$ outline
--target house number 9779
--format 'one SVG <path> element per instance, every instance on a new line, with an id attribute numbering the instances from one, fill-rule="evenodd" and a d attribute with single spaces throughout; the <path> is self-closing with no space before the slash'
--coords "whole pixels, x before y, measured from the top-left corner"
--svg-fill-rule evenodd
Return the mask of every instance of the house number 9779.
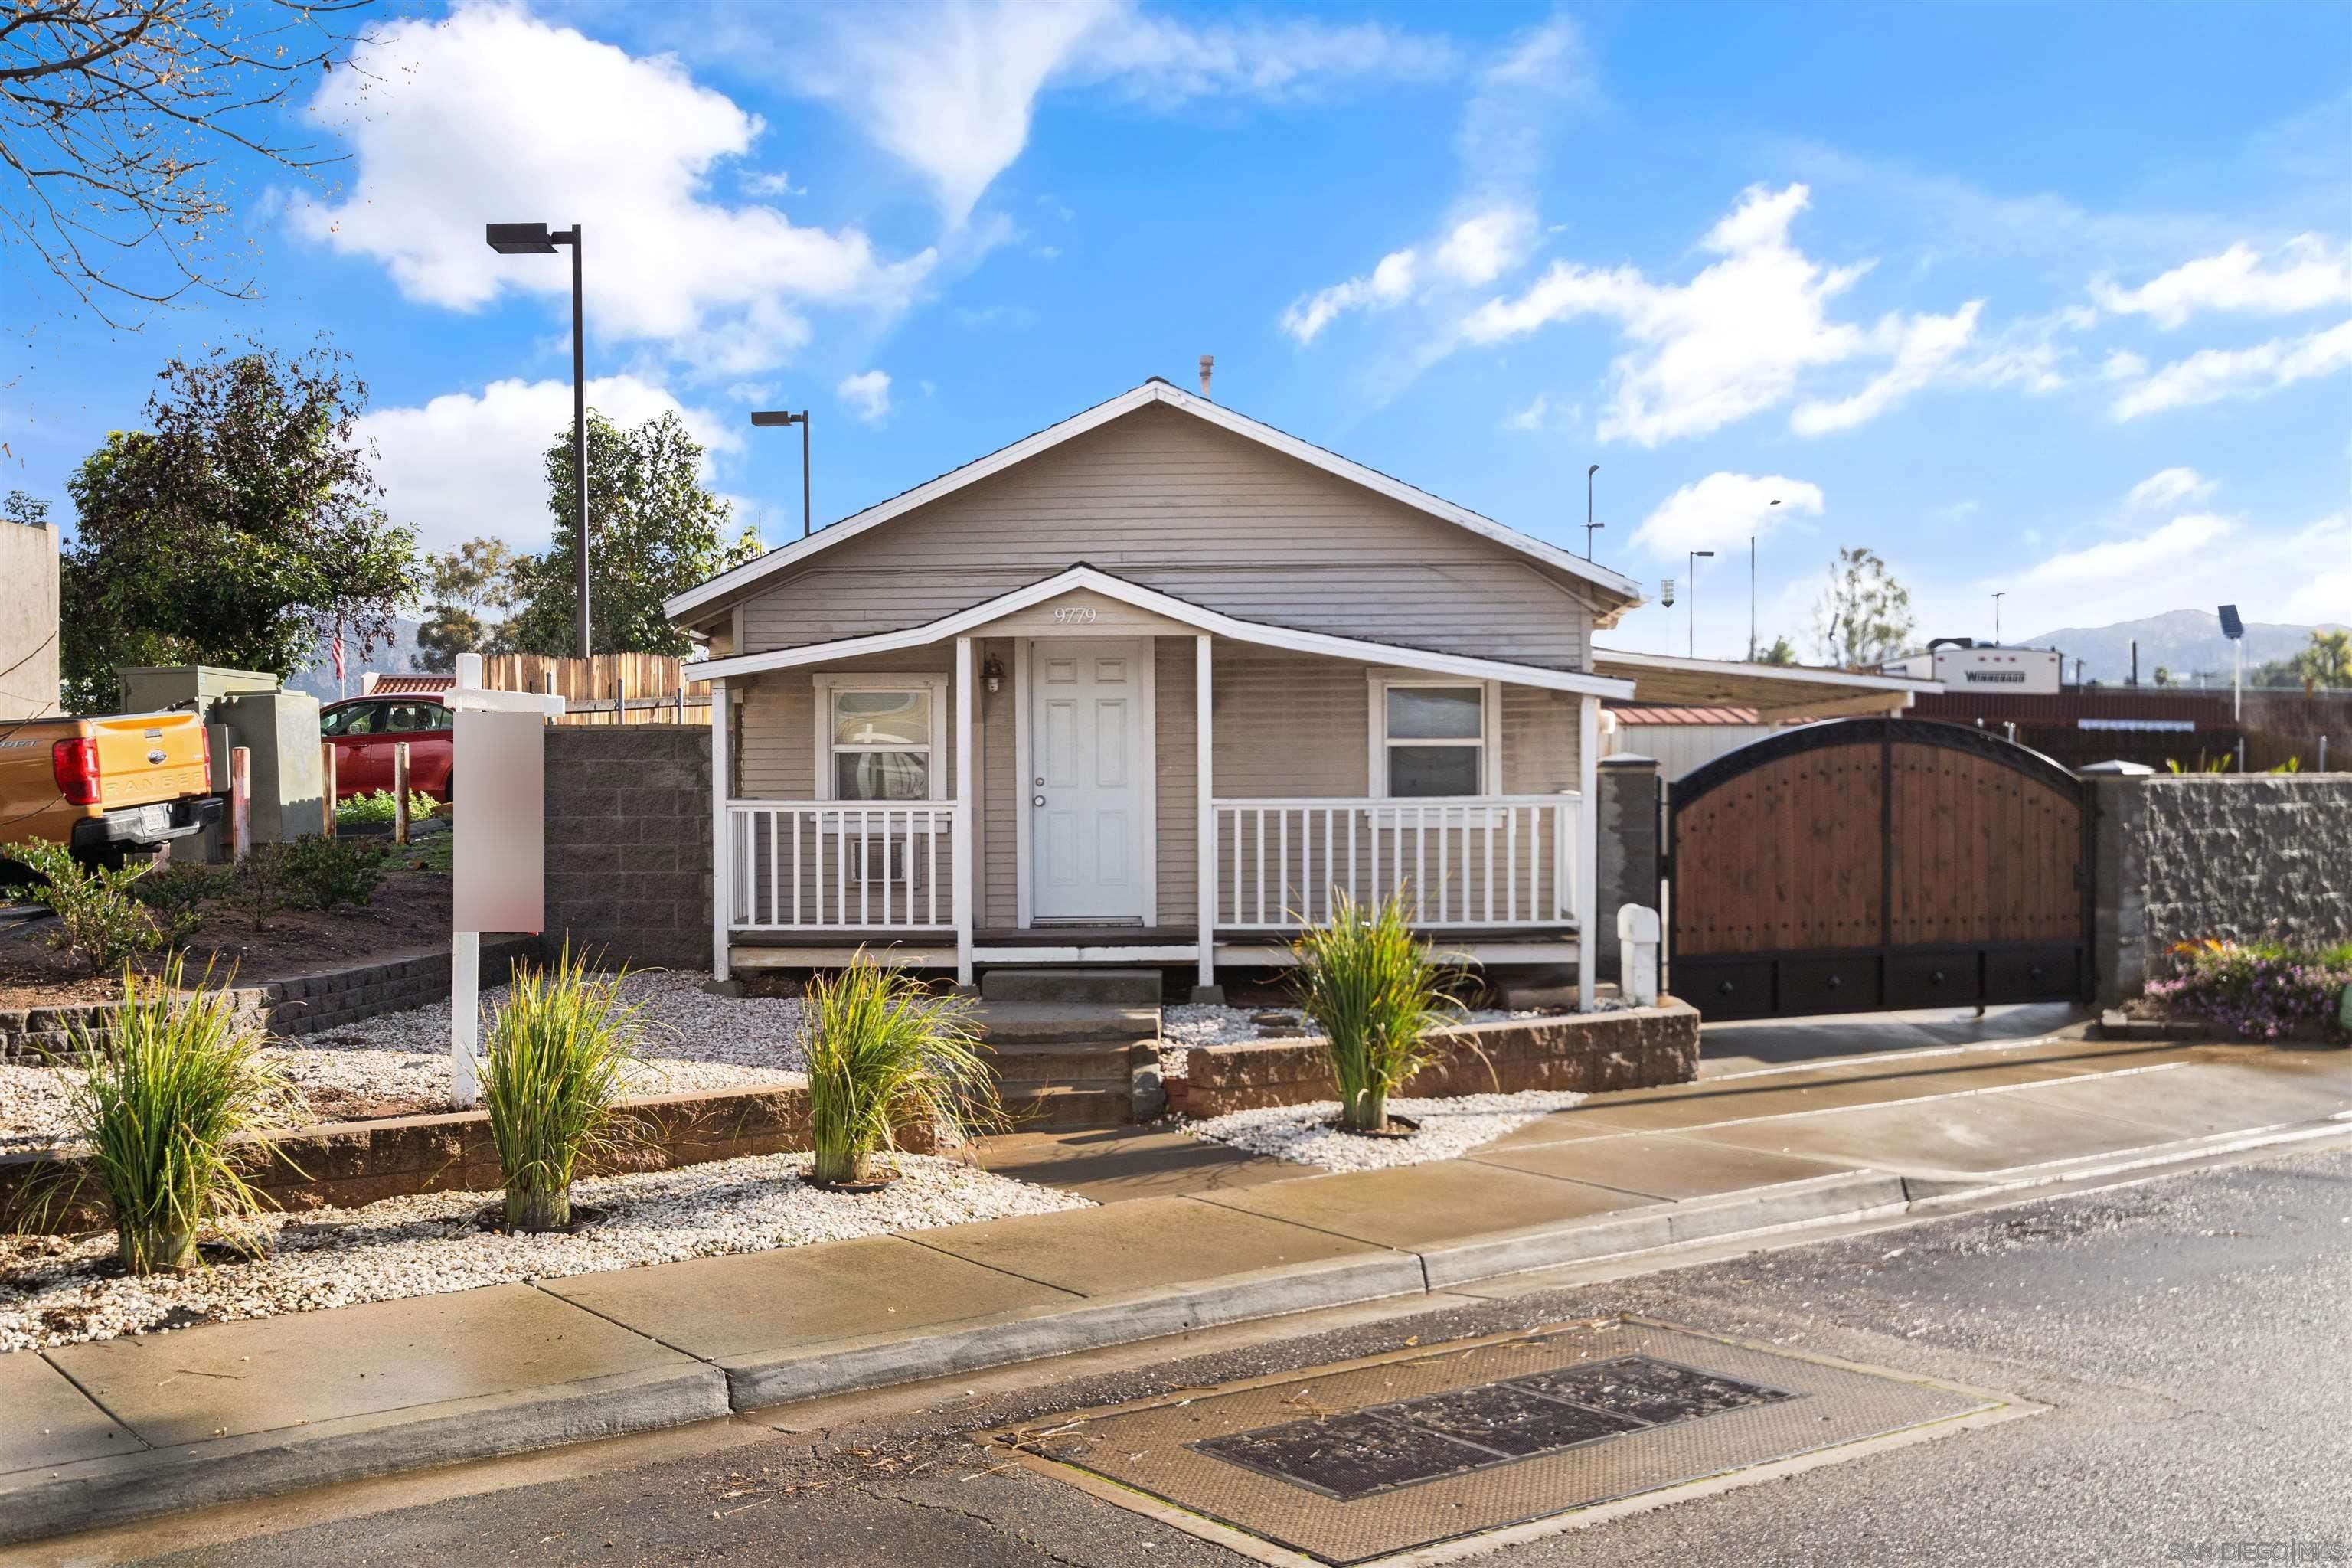
<path id="1" fill-rule="evenodd" d="M 1053 621 L 1057 624 L 1094 624 L 1098 618 L 1099 609 L 1090 606 L 1059 606 L 1052 611 Z"/>

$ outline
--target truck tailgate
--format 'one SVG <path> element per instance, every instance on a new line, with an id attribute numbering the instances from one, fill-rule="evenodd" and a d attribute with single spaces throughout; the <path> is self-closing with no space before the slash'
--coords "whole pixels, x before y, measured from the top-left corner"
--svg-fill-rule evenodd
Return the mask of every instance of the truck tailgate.
<path id="1" fill-rule="evenodd" d="M 98 748 L 101 807 L 111 808 L 167 801 L 207 793 L 210 787 L 206 760 L 205 731 L 198 716 L 190 711 L 109 717 L 89 720 Z"/>

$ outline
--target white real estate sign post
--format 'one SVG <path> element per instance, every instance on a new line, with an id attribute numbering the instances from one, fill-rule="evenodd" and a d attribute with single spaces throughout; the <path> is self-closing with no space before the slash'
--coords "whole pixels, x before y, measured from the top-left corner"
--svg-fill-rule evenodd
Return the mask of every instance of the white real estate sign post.
<path id="1" fill-rule="evenodd" d="M 467 784 L 467 805 L 453 816 L 452 1108 L 471 1109 L 478 1100 L 479 934 L 487 931 L 539 932 L 543 927 L 544 824 L 543 742 L 546 719 L 565 711 L 562 696 L 481 689 L 481 656 L 465 653 L 457 658 L 457 686 L 446 699 L 453 712 L 453 778 Z"/>

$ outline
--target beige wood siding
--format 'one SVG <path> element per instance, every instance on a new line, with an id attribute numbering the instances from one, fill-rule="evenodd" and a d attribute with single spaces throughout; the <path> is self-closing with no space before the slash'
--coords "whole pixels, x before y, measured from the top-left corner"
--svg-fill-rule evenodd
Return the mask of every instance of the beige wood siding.
<path id="1" fill-rule="evenodd" d="M 1161 637 L 1155 643 L 1157 861 L 1158 924 L 1190 928 L 1196 922 L 1198 878 L 1197 676 L 1194 637 Z"/>
<path id="2" fill-rule="evenodd" d="M 1202 606 L 1253 620 L 1432 649 L 1567 668 L 1585 667 L 1591 612 L 1571 580 L 1496 543 L 1171 409 L 1150 406 L 825 552 L 796 574 L 742 604 L 743 652 L 772 649 L 919 626 L 1083 562 Z"/>
<path id="3" fill-rule="evenodd" d="M 984 668 L 987 658 L 995 658 L 1004 673 L 1000 691 L 987 694 L 983 681 L 979 697 L 978 721 L 982 725 L 978 788 L 981 826 L 975 864 L 980 886 L 975 901 L 977 925 L 991 928 L 1013 928 L 1017 922 L 1018 834 L 1016 815 L 1024 798 L 1023 782 L 1014 776 L 1016 692 L 1012 676 L 1015 663 L 1013 639 L 987 638 L 975 642 L 975 668 Z"/>

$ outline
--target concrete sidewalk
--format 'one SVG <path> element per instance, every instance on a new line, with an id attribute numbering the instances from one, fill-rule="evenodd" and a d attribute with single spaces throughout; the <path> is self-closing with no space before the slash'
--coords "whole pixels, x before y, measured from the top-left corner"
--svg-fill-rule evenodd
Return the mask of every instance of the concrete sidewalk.
<path id="1" fill-rule="evenodd" d="M 1528 1126 L 1462 1160 L 1381 1172 L 1325 1175 L 1147 1129 L 993 1140 L 992 1168 L 1094 1195 L 1103 1207 L 469 1291 L 0 1356 L 0 1407 L 19 1413 L 0 1428 L 0 1541 L 53 1534 L 175 1508 L 694 1421 L 800 1399 L 1549 1267 L 1801 1226 L 1899 1214 L 1917 1205 L 2274 1142 L 2351 1133 L 2352 1053 L 2048 1041 L 1957 1047 L 1734 1074 L 1675 1088 L 1602 1097 Z"/>

